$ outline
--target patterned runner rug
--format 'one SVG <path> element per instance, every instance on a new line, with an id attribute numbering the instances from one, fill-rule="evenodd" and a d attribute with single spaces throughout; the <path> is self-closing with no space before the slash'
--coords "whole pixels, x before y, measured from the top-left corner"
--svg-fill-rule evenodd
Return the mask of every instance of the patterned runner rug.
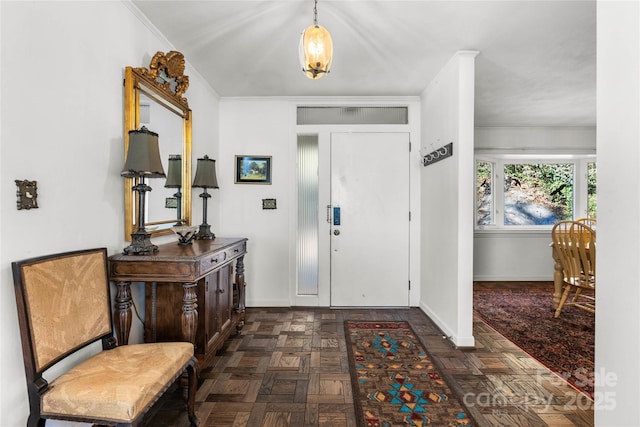
<path id="1" fill-rule="evenodd" d="M 345 333 L 356 408 L 356 416 L 360 427 L 425 426 L 459 427 L 472 425 L 470 419 L 455 396 L 436 370 L 424 348 L 410 326 L 408 322 L 363 322 L 345 321 Z"/>

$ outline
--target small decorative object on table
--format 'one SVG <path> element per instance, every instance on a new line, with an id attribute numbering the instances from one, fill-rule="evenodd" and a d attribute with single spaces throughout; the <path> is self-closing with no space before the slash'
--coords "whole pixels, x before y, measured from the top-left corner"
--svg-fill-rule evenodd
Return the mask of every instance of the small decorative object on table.
<path id="1" fill-rule="evenodd" d="M 192 244 L 193 239 L 194 239 L 199 228 L 198 226 L 175 226 L 171 228 L 174 233 L 178 236 L 178 245 L 187 245 Z"/>

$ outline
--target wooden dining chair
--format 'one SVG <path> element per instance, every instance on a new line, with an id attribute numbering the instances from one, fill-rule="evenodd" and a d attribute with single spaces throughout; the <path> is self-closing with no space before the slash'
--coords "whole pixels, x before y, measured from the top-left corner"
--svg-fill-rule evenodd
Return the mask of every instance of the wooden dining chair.
<path id="1" fill-rule="evenodd" d="M 196 366 L 193 344 L 185 342 L 170 342 L 116 346 L 111 313 L 106 249 L 98 248 L 45 256 L 11 263 L 13 274 L 30 408 L 27 425 L 31 427 L 44 427 L 46 418 L 118 426 L 138 426 L 143 421 L 144 415 L 166 390 L 186 371 L 188 375 L 187 408 L 190 424 L 195 427 L 199 423 L 195 414 Z M 55 365 L 57 371 L 65 371 L 50 382 L 44 376 L 54 376 L 46 371 Z M 102 352 L 98 345 L 86 347 L 100 340 L 102 345 Z M 75 362 L 84 356 L 83 362 Z"/>
<path id="2" fill-rule="evenodd" d="M 574 220 L 577 222 L 582 223 L 583 223 L 588 226 L 594 229 L 597 222 L 596 218 L 590 217 L 585 217 Z"/>
<path id="3" fill-rule="evenodd" d="M 596 261 L 596 234 L 594 230 L 583 222 L 573 221 L 561 221 L 552 226 L 552 243 L 562 266 L 563 280 L 563 291 L 554 316 L 559 317 L 564 306 L 574 306 L 590 312 L 595 312 Z M 569 301 L 570 291 L 574 291 L 574 297 Z"/>
<path id="4" fill-rule="evenodd" d="M 583 217 L 585 218 L 580 218 L 575 220 L 576 222 L 581 223 L 590 227 L 595 233 L 596 229 L 596 218 L 588 217 Z M 583 234 L 583 238 L 584 236 L 588 241 L 589 237 L 589 233 Z"/>

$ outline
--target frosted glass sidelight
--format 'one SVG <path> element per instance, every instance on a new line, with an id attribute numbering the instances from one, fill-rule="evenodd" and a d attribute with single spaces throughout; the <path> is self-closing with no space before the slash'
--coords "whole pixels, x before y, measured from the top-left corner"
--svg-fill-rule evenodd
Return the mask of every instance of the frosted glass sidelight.
<path id="1" fill-rule="evenodd" d="M 318 295 L 318 289 L 318 158 L 318 135 L 298 135 L 297 143 L 298 161 L 298 217 L 297 250 L 297 295 Z"/>

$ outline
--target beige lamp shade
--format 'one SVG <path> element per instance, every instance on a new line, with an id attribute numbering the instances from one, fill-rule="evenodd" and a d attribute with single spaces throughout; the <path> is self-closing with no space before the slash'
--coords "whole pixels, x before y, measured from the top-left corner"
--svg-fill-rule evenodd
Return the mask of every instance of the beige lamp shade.
<path id="1" fill-rule="evenodd" d="M 158 134 L 154 133 L 143 126 L 140 130 L 135 130 L 129 131 L 129 142 L 125 164 L 120 176 L 127 177 L 134 177 L 138 176 L 151 177 L 165 177 L 165 175 L 160 156 L 158 141 Z"/>
<path id="2" fill-rule="evenodd" d="M 217 181 L 215 165 L 215 160 L 211 159 L 205 154 L 204 158 L 197 159 L 197 164 L 195 177 L 192 186 L 198 188 L 219 188 Z"/>
<path id="3" fill-rule="evenodd" d="M 311 79 L 317 79 L 322 77 L 330 71 L 333 55 L 333 46 L 331 36 L 327 29 L 317 24 L 312 24 L 301 34 L 299 49 L 299 54 L 303 72 Z"/>

